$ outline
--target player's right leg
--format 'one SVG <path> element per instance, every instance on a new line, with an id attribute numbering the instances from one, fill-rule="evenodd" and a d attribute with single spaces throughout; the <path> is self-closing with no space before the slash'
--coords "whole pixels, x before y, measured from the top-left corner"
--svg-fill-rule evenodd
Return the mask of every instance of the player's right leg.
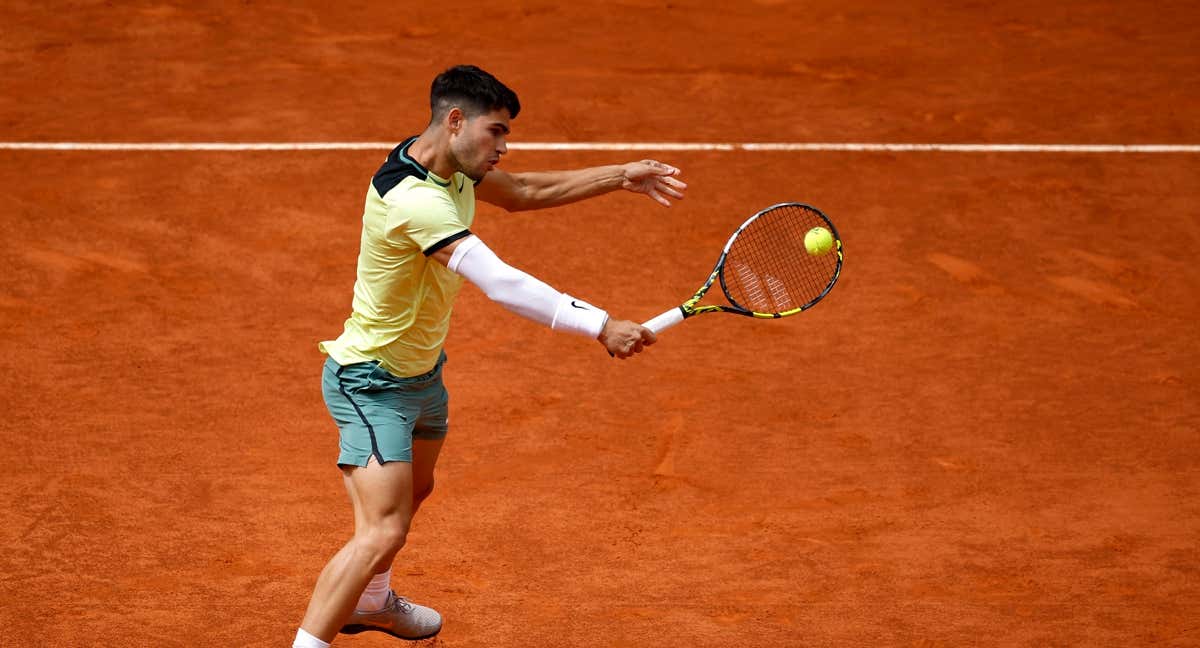
<path id="1" fill-rule="evenodd" d="M 330 643 L 353 612 L 363 590 L 374 575 L 387 569 L 406 540 L 412 511 L 412 464 L 404 461 L 393 461 L 382 464 L 372 461 L 365 467 L 345 467 L 347 489 L 355 509 L 355 534 L 327 564 L 319 577 L 301 627 L 309 634 Z"/>

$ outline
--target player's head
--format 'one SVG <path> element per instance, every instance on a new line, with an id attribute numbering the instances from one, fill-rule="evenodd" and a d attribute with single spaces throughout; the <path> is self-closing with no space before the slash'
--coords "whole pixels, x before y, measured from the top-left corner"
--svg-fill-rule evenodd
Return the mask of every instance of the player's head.
<path id="1" fill-rule="evenodd" d="M 520 105 L 516 94 L 491 75 L 477 67 L 464 65 L 450 68 L 435 78 L 431 90 L 431 127 L 444 128 L 448 136 L 447 143 L 448 151 L 456 169 L 476 181 L 480 180 L 499 162 L 500 156 L 507 152 L 505 139 L 509 132 L 509 121 L 519 113 Z"/>
<path id="2" fill-rule="evenodd" d="M 445 117 L 451 108 L 458 106 L 469 118 L 502 109 L 507 109 L 509 119 L 515 119 L 520 111 L 520 104 L 516 93 L 487 72 L 473 65 L 459 65 L 450 68 L 438 75 L 432 83 L 430 97 L 432 120 L 436 122 Z"/>

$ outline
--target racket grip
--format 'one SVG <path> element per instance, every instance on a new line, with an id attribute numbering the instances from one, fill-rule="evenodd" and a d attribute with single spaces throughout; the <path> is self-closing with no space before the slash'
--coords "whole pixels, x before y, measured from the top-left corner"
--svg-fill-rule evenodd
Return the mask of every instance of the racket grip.
<path id="1" fill-rule="evenodd" d="M 677 306 L 663 313 L 644 323 L 643 326 L 652 330 L 657 334 L 683 321 L 684 317 L 682 309 Z"/>

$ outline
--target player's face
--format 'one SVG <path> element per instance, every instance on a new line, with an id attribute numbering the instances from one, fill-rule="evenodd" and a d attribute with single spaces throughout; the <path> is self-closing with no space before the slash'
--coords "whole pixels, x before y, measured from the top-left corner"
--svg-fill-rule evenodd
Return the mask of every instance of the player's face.
<path id="1" fill-rule="evenodd" d="M 501 156 L 507 153 L 506 138 L 510 131 L 509 125 L 510 119 L 507 109 L 501 109 L 467 118 L 461 124 L 456 135 L 451 140 L 451 148 L 458 166 L 458 170 L 474 180 L 479 181 L 498 164 Z"/>

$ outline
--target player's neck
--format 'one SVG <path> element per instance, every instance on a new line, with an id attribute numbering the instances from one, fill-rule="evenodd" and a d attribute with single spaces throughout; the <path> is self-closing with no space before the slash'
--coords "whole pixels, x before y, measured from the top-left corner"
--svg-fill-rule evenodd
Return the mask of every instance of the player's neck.
<path id="1" fill-rule="evenodd" d="M 414 160 L 442 179 L 449 179 L 457 170 L 449 153 L 449 142 L 448 135 L 440 129 L 430 128 L 423 132 L 409 148 L 408 153 Z"/>

